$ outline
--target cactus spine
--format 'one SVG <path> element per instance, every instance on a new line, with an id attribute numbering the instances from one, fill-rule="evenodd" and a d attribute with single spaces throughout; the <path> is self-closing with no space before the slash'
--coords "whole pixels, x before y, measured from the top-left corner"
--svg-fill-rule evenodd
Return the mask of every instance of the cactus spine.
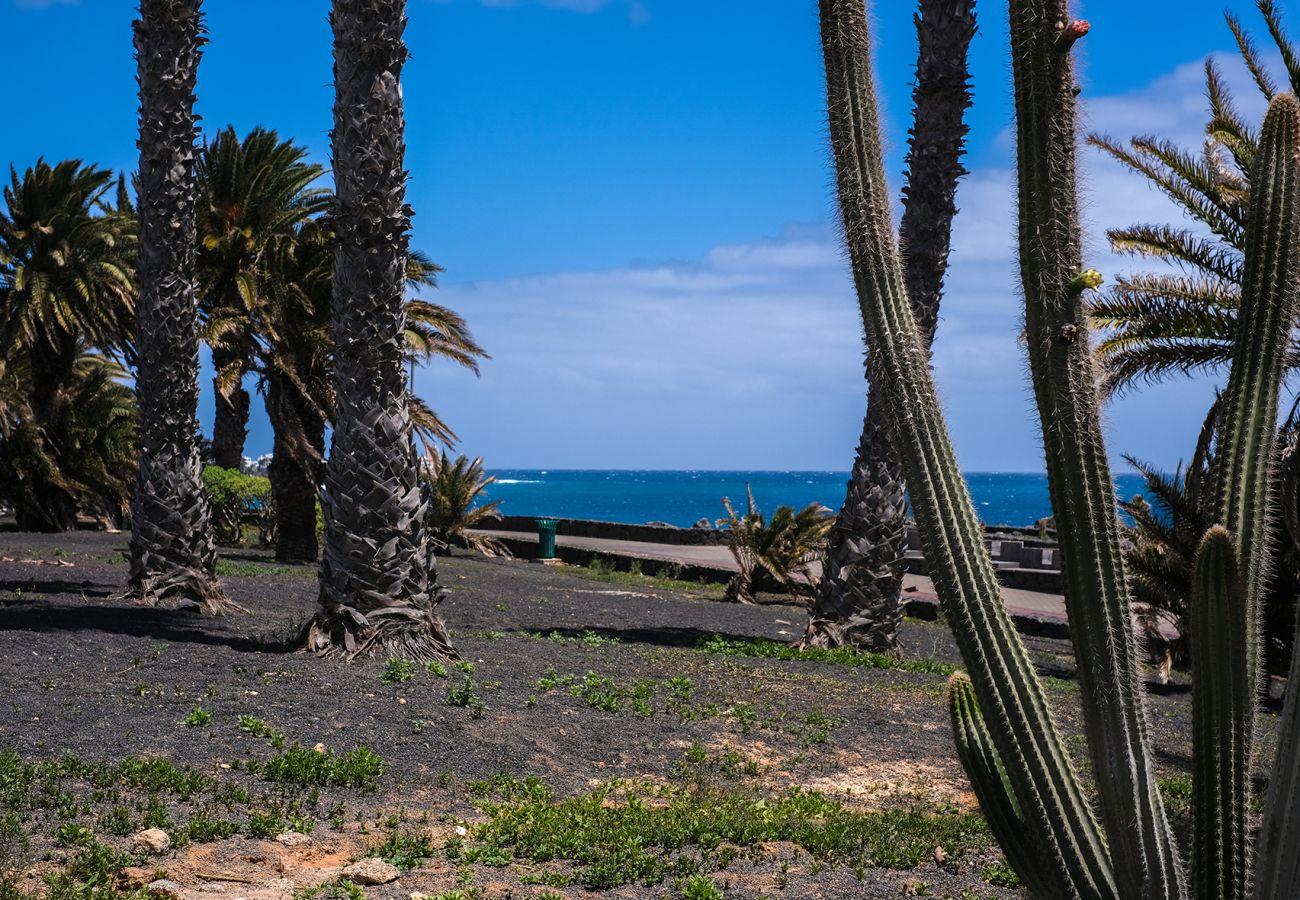
<path id="1" fill-rule="evenodd" d="M 1010 0 L 1009 9 L 1016 112 L 1020 266 L 1031 377 L 1041 422 L 1048 479 L 1061 547 L 1064 590 L 1077 662 L 1083 712 L 1094 771 L 1107 774 L 1098 780 L 1100 807 L 1121 897 L 1176 898 L 1182 894 L 1182 872 L 1146 748 L 1146 721 L 1136 686 L 1131 606 L 1120 548 L 1114 489 L 1101 428 L 1098 396 L 1084 308 L 1085 289 L 1099 285 L 1100 275 L 1083 267 L 1076 171 L 1076 102 L 1071 48 L 1088 30 L 1086 23 L 1070 21 L 1067 0 Z"/>
<path id="2" fill-rule="evenodd" d="M 1028 825 L 1050 865 L 1063 872 L 1072 897 L 1118 897 L 1099 828 L 1077 780 L 1030 661 L 1002 603 L 996 573 L 983 545 L 983 534 L 943 421 L 927 358 L 903 284 L 881 155 L 879 118 L 870 63 L 868 27 L 862 0 L 820 0 L 829 121 L 843 228 L 869 344 L 869 375 L 886 399 L 895 445 L 900 451 L 913 506 L 940 597 L 969 669 L 980 707 L 1000 725 L 991 735 Z"/>
<path id="3" fill-rule="evenodd" d="M 1039 897 L 1187 897 L 1187 887 L 1154 781 L 1135 673 L 1128 596 L 1119 555 L 1113 492 L 1101 432 L 1081 294 L 1098 285 L 1100 274 L 1082 268 L 1074 169 L 1074 115 L 1070 47 L 1088 31 L 1086 23 L 1069 21 L 1065 0 L 1009 0 L 1017 108 L 1021 262 L 1033 382 L 1043 424 L 1053 504 L 1065 551 L 1065 575 L 1090 744 L 1110 849 L 1079 787 L 1020 639 L 1009 622 L 976 515 L 944 425 L 922 341 L 903 284 L 883 171 L 864 0 L 820 0 L 832 148 L 845 238 L 867 334 L 869 375 L 887 406 L 894 444 L 902 461 L 931 573 L 971 676 L 950 682 L 950 708 L 958 750 L 994 832 L 1025 883 Z M 1246 897 L 1249 877 L 1246 814 L 1255 657 L 1252 601 L 1267 570 L 1267 489 L 1284 351 L 1300 300 L 1300 103 L 1283 94 L 1271 103 L 1253 184 L 1241 322 L 1224 409 L 1223 461 L 1217 472 L 1224 525 L 1208 534 L 1198 560 L 1195 597 L 1199 657 L 1215 661 L 1198 674 L 1196 692 L 1197 831 L 1193 883 L 1197 900 Z M 1293 896 L 1300 866 L 1300 681 L 1297 653 L 1263 828 L 1255 898 L 1273 900 Z"/>

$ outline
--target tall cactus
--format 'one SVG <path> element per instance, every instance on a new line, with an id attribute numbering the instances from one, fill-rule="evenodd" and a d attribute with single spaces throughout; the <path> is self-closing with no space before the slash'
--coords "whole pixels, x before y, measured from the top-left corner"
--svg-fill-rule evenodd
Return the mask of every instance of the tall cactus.
<path id="1" fill-rule="evenodd" d="M 1250 627 L 1254 626 L 1269 565 L 1267 524 L 1274 457 L 1268 440 L 1277 414 L 1277 396 L 1282 380 L 1281 361 L 1300 303 L 1300 101 L 1284 93 L 1271 101 L 1255 162 L 1243 286 L 1243 307 L 1238 326 L 1237 353 L 1250 340 L 1254 354 L 1235 360 L 1229 383 L 1221 454 L 1227 461 L 1218 482 L 1223 521 L 1234 533 L 1243 556 Z M 1300 653 L 1294 650 L 1286 702 L 1279 724 L 1278 742 L 1259 843 L 1256 895 L 1260 898 L 1294 897 L 1300 880 Z M 1249 648 L 1254 676 L 1255 637 L 1252 633 Z"/>
<path id="2" fill-rule="evenodd" d="M 1096 378 L 1087 331 L 1084 295 L 1100 276 L 1084 271 L 1076 170 L 1076 92 L 1071 49 L 1088 31 L 1087 22 L 1071 21 L 1066 0 L 1010 0 L 1011 55 L 1015 87 L 1020 265 L 1031 378 L 1040 415 L 1047 474 L 1061 547 L 1064 592 L 1076 652 L 1084 718 L 1094 770 L 1110 775 L 1098 780 L 1101 815 L 1107 831 L 1117 882 L 1124 897 L 1176 898 L 1181 891 L 1181 868 L 1146 751 L 1146 721 L 1136 688 L 1131 606 L 1120 548 L 1114 488 L 1102 434 Z"/>
<path id="3" fill-rule="evenodd" d="M 1081 295 L 1099 283 L 1099 274 L 1083 268 L 1075 176 L 1075 87 L 1069 53 L 1088 25 L 1070 20 L 1065 0 L 1009 0 L 1016 89 L 1021 261 L 1031 373 L 1042 422 L 1053 505 L 1062 538 L 1067 595 L 1105 837 L 1079 787 L 1020 639 L 1008 621 L 973 506 L 953 454 L 902 279 L 881 162 L 879 123 L 870 70 L 869 39 L 863 0 L 820 0 L 830 131 L 845 238 L 867 333 L 870 376 L 886 404 L 933 578 L 971 676 L 952 681 L 950 705 L 959 752 L 995 834 L 1029 888 L 1040 897 L 1186 898 L 1189 891 L 1155 783 L 1136 677 L 1128 594 L 1119 550 L 1114 495 L 1102 435 Z M 1198 782 L 1214 777 L 1214 792 L 1199 790 L 1200 823 L 1193 883 L 1197 900 L 1245 896 L 1249 874 L 1245 811 L 1254 659 L 1249 586 L 1268 568 L 1264 528 L 1269 468 L 1282 354 L 1300 291 L 1300 218 L 1295 207 L 1300 190 L 1300 105 L 1286 95 L 1273 100 L 1263 134 L 1274 165 L 1262 165 L 1254 188 L 1245 310 L 1225 407 L 1233 417 L 1232 457 L 1221 468 L 1224 525 L 1207 537 L 1198 570 L 1197 613 L 1226 623 L 1205 631 L 1202 652 L 1232 670 L 1197 682 Z M 1256 898 L 1280 898 L 1293 889 L 1297 852 L 1297 703 L 1290 702 L 1284 719 Z"/>
<path id="4" fill-rule="evenodd" d="M 1079 897 L 1118 897 L 1100 829 L 1084 797 L 1027 654 L 1003 604 L 994 566 L 984 547 L 984 535 L 944 424 L 924 347 L 904 288 L 882 160 L 878 107 L 874 91 L 867 20 L 862 0 L 820 0 L 829 122 L 843 230 L 867 335 L 869 375 L 883 393 L 932 575 L 986 717 L 1000 725 L 991 735 L 1028 825 L 1051 863 L 1066 872 Z"/>

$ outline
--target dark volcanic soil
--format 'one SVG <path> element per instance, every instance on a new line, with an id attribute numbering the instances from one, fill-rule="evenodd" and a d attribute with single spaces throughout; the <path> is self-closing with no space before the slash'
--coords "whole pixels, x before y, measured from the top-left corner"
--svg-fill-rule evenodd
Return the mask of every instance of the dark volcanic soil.
<path id="1" fill-rule="evenodd" d="M 0 679 L 8 712 L 0 721 L 0 747 L 35 763 L 70 755 L 94 763 L 157 755 L 213 776 L 219 785 L 265 793 L 266 778 L 245 770 L 296 743 L 341 754 L 363 745 L 381 756 L 385 767 L 376 792 L 330 786 L 295 797 L 289 804 L 314 820 L 313 844 L 301 850 L 241 837 L 190 845 L 152 862 L 196 896 L 275 897 L 328 878 L 385 833 L 379 822 L 395 814 L 433 834 L 438 853 L 395 883 L 366 890 L 381 898 L 464 889 L 466 897 L 541 897 L 538 873 L 572 871 L 568 864 L 518 861 L 504 867 L 446 859 L 441 846 L 459 824 L 486 820 L 468 785 L 501 773 L 542 778 L 559 799 L 589 792 L 614 778 L 662 785 L 681 777 L 685 759 L 744 759 L 744 773 L 721 776 L 729 789 L 779 794 L 793 784 L 818 790 L 856 810 L 974 811 L 974 803 L 951 748 L 942 674 L 734 657 L 694 649 L 708 637 L 790 639 L 802 629 L 804 613 L 792 606 L 740 607 L 651 586 L 610 583 L 533 563 L 445 559 L 440 574 L 452 593 L 442 609 L 460 653 L 475 666 L 466 707 L 447 702 L 468 676 L 452 670 L 445 679 L 418 669 L 408 682 L 385 683 L 383 659 L 345 663 L 289 652 L 294 637 L 315 608 L 314 570 L 279 567 L 257 551 L 231 550 L 224 555 L 227 593 L 253 615 L 210 616 L 129 606 L 112 599 L 125 580 L 126 536 L 80 533 L 54 536 L 0 534 Z M 991 847 L 901 870 L 819 862 L 789 843 L 750 848 L 724 869 L 709 855 L 703 869 L 729 897 L 897 897 L 909 892 L 954 897 L 1015 896 L 980 876 L 1000 855 Z M 1164 774 L 1186 769 L 1189 696 L 1176 686 L 1151 696 L 1153 729 Z M 1037 639 L 1031 645 L 1051 679 L 1047 683 L 1074 752 L 1082 756 L 1067 644 Z M 51 846 L 66 809 L 36 813 L 24 824 L 32 841 L 31 872 L 47 871 L 69 852 Z M 951 640 L 941 625 L 908 623 L 908 656 L 958 662 Z M 126 837 L 103 832 L 104 796 L 70 813 L 110 846 L 127 847 Z M 683 886 L 671 877 L 658 885 L 623 885 L 602 894 L 613 897 L 679 897 Z M 282 746 L 240 728 L 240 716 L 254 716 L 285 737 Z M 195 810 L 172 798 L 166 800 L 177 823 Z M 558 896 L 582 897 L 588 890 L 577 884 L 548 889 Z M 195 708 L 210 714 L 210 724 L 185 726 Z M 634 706 L 633 689 L 640 681 L 643 707 Z"/>

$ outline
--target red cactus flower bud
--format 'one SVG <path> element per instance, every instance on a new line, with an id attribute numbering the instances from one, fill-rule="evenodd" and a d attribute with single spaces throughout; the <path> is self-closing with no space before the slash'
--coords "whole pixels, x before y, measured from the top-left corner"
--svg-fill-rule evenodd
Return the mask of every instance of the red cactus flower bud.
<path id="1" fill-rule="evenodd" d="M 1058 42 L 1063 49 L 1067 49 L 1072 46 L 1075 42 L 1087 35 L 1090 30 L 1090 23 L 1086 20 L 1079 19 L 1069 22 L 1062 30 L 1058 38 Z"/>

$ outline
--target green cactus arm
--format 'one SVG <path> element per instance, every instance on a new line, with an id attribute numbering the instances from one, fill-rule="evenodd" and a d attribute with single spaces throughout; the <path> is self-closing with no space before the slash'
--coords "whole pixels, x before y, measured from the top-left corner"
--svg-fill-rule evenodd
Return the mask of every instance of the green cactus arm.
<path id="1" fill-rule="evenodd" d="M 1233 363 L 1220 407 L 1220 428 L 1215 476 L 1219 521 L 1238 541 L 1250 609 L 1256 612 L 1267 580 L 1272 477 L 1279 399 L 1300 291 L 1300 165 L 1296 164 L 1300 145 L 1300 103 L 1291 94 L 1279 94 L 1270 102 L 1253 168 L 1242 290 Z M 1255 664 L 1256 648 L 1251 640 L 1251 666 Z"/>
<path id="2" fill-rule="evenodd" d="M 1245 900 L 1247 887 L 1247 827 L 1250 724 L 1254 714 L 1253 677 L 1248 658 L 1248 616 L 1235 542 L 1227 530 L 1216 525 L 1203 537 L 1194 566 L 1191 597 L 1191 658 L 1196 677 L 1193 687 L 1193 837 L 1191 877 L 1193 896 L 1200 900 Z"/>
<path id="3" fill-rule="evenodd" d="M 870 44 L 863 0 L 819 0 L 827 83 L 828 114 L 842 225 L 867 336 L 869 375 L 882 394 L 937 590 L 966 663 L 985 717 L 997 725 L 990 731 L 1045 864 L 1057 871 L 1069 897 L 1114 897 L 1118 894 L 1100 830 L 1081 789 L 1028 656 L 1002 602 L 997 576 L 984 546 L 984 535 L 946 430 L 924 348 L 905 291 L 889 205 L 890 194 L 882 164 L 880 125 L 871 69 Z"/>
<path id="4" fill-rule="evenodd" d="M 1258 840 L 1255 871 L 1255 900 L 1293 900 L 1296 888 L 1300 883 L 1300 688 L 1300 653 L 1293 653 L 1284 708 L 1278 723 L 1278 739 L 1276 755 L 1271 771 L 1263 822 Z M 1293 646 L 1300 646 L 1300 621 L 1297 625 L 1297 643 Z"/>
<path id="5" fill-rule="evenodd" d="M 1051 499 L 1061 543 L 1064 589 L 1078 669 L 1085 725 L 1116 881 L 1123 897 L 1173 900 L 1185 894 L 1181 864 L 1163 808 L 1149 754 L 1145 713 L 1138 690 L 1130 601 L 1121 553 L 1114 487 L 1102 433 L 1095 370 L 1088 339 L 1084 292 L 1098 285 L 1100 274 L 1084 269 L 1076 171 L 1076 93 L 1071 46 L 1088 32 L 1088 23 L 1070 20 L 1068 0 L 1009 0 L 1016 115 L 1020 266 L 1031 377 L 1040 418 Z"/>
<path id="6" fill-rule="evenodd" d="M 1281 380 L 1280 345 L 1288 339 L 1300 304 L 1300 101 L 1288 93 L 1273 98 L 1262 132 L 1253 177 L 1237 353 L 1225 395 L 1217 484 L 1224 523 L 1238 538 L 1252 632 L 1248 642 L 1253 674 L 1256 646 L 1253 628 L 1269 566 L 1267 525 L 1274 456 L 1272 450 Z M 1255 874 L 1257 898 L 1268 900 L 1294 897 L 1300 878 L 1300 717 L 1300 652 L 1293 659 L 1259 840 Z"/>
<path id="7" fill-rule="evenodd" d="M 958 756 L 970 780 L 984 816 L 1008 863 L 1034 897 L 1056 897 L 1069 895 L 1068 888 L 1062 884 L 1054 869 L 1044 865 L 1038 854 L 1038 843 L 1023 817 L 1013 789 L 979 709 L 973 686 L 965 674 L 957 673 L 949 681 L 949 708 Z"/>

